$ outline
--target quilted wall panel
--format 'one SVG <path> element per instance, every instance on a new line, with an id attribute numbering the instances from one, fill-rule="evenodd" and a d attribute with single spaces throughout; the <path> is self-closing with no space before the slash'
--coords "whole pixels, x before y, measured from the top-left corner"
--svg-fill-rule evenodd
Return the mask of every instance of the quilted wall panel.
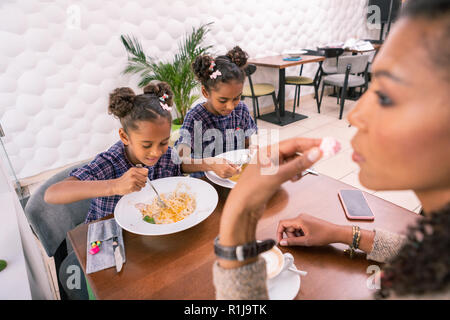
<path id="1" fill-rule="evenodd" d="M 18 177 L 23 178 L 89 158 L 106 149 L 118 139 L 119 122 L 107 113 L 108 94 L 116 87 L 129 86 L 139 93 L 137 76 L 125 76 L 121 74 L 126 62 L 126 53 L 119 39 L 121 34 L 133 34 L 141 40 L 147 54 L 162 59 L 170 59 L 185 33 L 204 23 L 214 22 L 205 43 L 214 45 L 214 53 L 222 54 L 235 45 L 240 45 L 252 58 L 276 54 L 291 48 L 312 48 L 328 43 L 353 38 L 377 38 L 377 31 L 369 29 L 366 23 L 367 0 L 278 0 L 239 0 L 131 1 L 61 0 L 57 1 L 33 0 L 3 1 L 0 5 L 0 120 L 6 134 L 3 139 Z M 254 81 L 278 84 L 277 71 L 259 67 Z M 304 68 L 305 75 L 313 75 L 318 65 L 310 64 Z M 287 75 L 297 75 L 299 68 L 288 68 Z M 262 106 L 272 104 L 271 98 L 261 100 Z M 287 98 L 293 98 L 293 89 L 287 88 Z"/>

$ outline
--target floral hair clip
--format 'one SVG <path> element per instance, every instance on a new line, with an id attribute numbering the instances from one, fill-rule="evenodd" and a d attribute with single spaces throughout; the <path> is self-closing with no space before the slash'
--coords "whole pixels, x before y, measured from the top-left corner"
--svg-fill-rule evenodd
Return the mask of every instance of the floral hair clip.
<path id="1" fill-rule="evenodd" d="M 209 70 L 212 71 L 214 70 L 214 68 L 216 65 L 214 61 L 212 61 L 209 67 Z"/>
<path id="2" fill-rule="evenodd" d="M 167 94 L 163 94 L 163 96 L 159 97 L 160 102 L 160 106 L 165 110 L 167 111 L 171 111 L 172 109 L 172 107 L 169 107 L 165 101 L 169 96 Z"/>
<path id="3" fill-rule="evenodd" d="M 163 96 L 159 97 L 159 101 L 160 99 L 162 102 L 166 102 L 165 101 L 169 96 L 167 94 L 163 94 Z"/>

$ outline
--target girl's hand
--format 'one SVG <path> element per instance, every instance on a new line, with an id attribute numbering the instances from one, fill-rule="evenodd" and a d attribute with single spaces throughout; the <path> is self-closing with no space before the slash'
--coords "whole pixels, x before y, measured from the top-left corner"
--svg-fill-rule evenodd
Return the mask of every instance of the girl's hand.
<path id="1" fill-rule="evenodd" d="M 215 163 L 210 165 L 211 170 L 215 172 L 219 177 L 226 179 L 231 177 L 239 173 L 240 171 L 238 166 L 224 159 L 219 159 L 223 162 L 221 164 Z"/>
<path id="2" fill-rule="evenodd" d="M 332 243 L 340 242 L 339 235 L 342 229 L 340 226 L 334 224 L 307 214 L 300 214 L 299 216 L 293 219 L 281 220 L 278 225 L 277 234 L 277 241 L 283 246 L 323 246 Z M 286 234 L 287 238 L 283 238 L 284 234 Z"/>
<path id="3" fill-rule="evenodd" d="M 138 191 L 145 187 L 147 180 L 148 172 L 148 168 L 140 168 L 132 167 L 124 174 L 119 178 L 113 180 L 114 186 L 113 185 L 114 194 L 119 195 L 123 195 Z"/>

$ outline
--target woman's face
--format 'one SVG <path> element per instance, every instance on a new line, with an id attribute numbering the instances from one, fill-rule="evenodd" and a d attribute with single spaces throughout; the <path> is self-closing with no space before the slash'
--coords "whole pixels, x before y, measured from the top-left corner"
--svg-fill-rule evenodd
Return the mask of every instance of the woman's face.
<path id="1" fill-rule="evenodd" d="M 372 82 L 370 88 L 359 100 L 356 106 L 348 115 L 349 122 L 359 129 L 352 140 L 354 150 L 353 159 L 360 167 L 359 179 L 365 187 L 376 190 L 412 189 L 418 191 L 450 187 L 450 89 L 448 79 L 442 74 L 449 71 L 439 70 L 432 61 L 425 45 L 424 37 L 432 37 L 436 30 L 432 23 L 419 20 L 401 19 L 396 25 L 376 57 L 372 69 Z"/>
<path id="2" fill-rule="evenodd" d="M 167 119 L 163 118 L 160 118 L 155 121 L 141 121 L 137 122 L 137 129 L 130 129 L 128 135 L 121 127 L 119 134 L 123 142 L 127 147 L 127 155 L 133 164 L 143 164 L 146 166 L 152 166 L 156 164 L 162 155 L 166 153 L 168 149 L 168 145 L 170 137 L 171 125 Z"/>
<path id="3" fill-rule="evenodd" d="M 241 98 L 242 93 L 243 89 L 243 83 L 238 81 L 232 81 L 229 83 L 220 83 L 215 89 L 213 88 L 208 92 L 206 88 L 202 87 L 202 92 L 204 96 L 208 99 L 207 104 L 207 108 L 212 114 L 226 116 L 230 114 L 238 104 Z"/>

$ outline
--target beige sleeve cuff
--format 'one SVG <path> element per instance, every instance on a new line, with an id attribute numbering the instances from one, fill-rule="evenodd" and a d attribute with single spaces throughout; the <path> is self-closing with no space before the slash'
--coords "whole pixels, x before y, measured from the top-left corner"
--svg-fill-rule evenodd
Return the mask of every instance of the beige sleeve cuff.
<path id="1" fill-rule="evenodd" d="M 375 234 L 373 246 L 371 252 L 367 255 L 367 259 L 383 263 L 387 261 L 396 256 L 407 240 L 406 236 L 390 232 L 385 230 L 379 229 L 375 229 Z"/>
<path id="2" fill-rule="evenodd" d="M 221 300 L 268 300 L 268 294 L 266 282 L 266 268 L 265 259 L 259 258 L 256 262 L 242 266 L 243 267 L 232 269 L 225 269 L 219 266 L 218 261 L 215 262 L 213 266 L 213 280 L 216 291 L 216 299 Z"/>

